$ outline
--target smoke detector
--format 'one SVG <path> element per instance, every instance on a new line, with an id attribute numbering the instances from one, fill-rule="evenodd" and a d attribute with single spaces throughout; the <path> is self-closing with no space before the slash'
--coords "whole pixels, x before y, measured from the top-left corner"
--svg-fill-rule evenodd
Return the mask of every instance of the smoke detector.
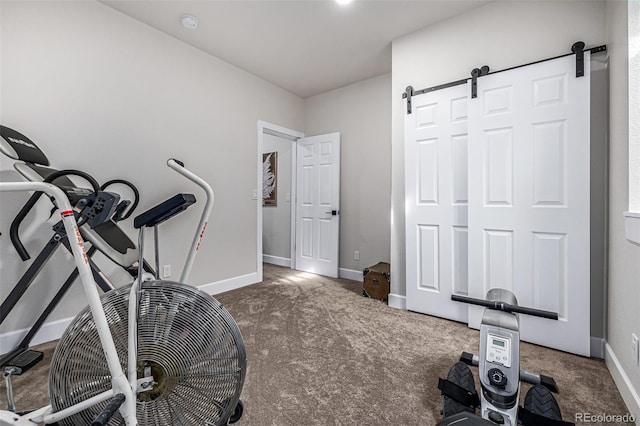
<path id="1" fill-rule="evenodd" d="M 191 15 L 183 15 L 181 18 L 181 22 L 183 26 L 184 27 L 191 30 L 196 29 L 198 26 L 199 21 L 198 20 L 195 16 Z"/>

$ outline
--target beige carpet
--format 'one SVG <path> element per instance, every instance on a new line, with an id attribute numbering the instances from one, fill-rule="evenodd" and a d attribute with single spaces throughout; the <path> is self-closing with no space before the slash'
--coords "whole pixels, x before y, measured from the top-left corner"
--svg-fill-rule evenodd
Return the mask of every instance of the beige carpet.
<path id="1" fill-rule="evenodd" d="M 445 376 L 462 351 L 478 353 L 478 332 L 458 323 L 390 308 L 385 303 L 361 297 L 361 284 L 353 281 L 332 279 L 265 264 L 264 282 L 217 296 L 236 319 L 242 331 L 248 355 L 248 369 L 242 397 L 246 411 L 239 425 L 431 425 L 439 420 L 442 399 L 437 388 L 437 378 Z M 555 377 L 560 389 L 558 399 L 565 419 L 573 421 L 575 413 L 626 414 L 627 410 L 602 360 L 584 358 L 528 344 L 521 344 L 521 367 Z M 43 345 L 47 358 L 37 368 L 15 381 L 18 410 L 47 403 L 47 363 L 55 343 Z M 529 386 L 523 384 L 522 399 Z M 0 397 L 6 398 L 3 384 Z"/>

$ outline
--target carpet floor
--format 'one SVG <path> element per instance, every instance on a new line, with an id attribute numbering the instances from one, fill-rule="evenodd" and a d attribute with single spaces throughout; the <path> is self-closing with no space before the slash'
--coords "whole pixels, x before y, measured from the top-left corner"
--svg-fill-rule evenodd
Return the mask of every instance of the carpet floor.
<path id="1" fill-rule="evenodd" d="M 444 377 L 463 351 L 478 353 L 478 332 L 463 324 L 388 307 L 385 303 L 361 297 L 361 282 L 324 277 L 265 264 L 263 282 L 216 296 L 235 318 L 242 332 L 247 351 L 247 372 L 243 392 L 244 414 L 238 425 L 434 425 L 439 419 L 443 401 L 437 388 L 438 377 Z M 556 378 L 560 391 L 557 397 L 565 420 L 574 421 L 576 413 L 608 414 L 624 414 L 628 411 L 603 361 L 581 357 L 529 344 L 521 343 L 521 367 Z M 14 379 L 14 392 L 19 410 L 48 404 L 47 387 L 48 366 L 56 341 L 39 346 L 45 353 L 45 360 L 28 373 Z M 4 382 L 0 387 L 0 399 L 6 400 Z M 529 386 L 522 384 L 521 402 Z M 473 368 L 478 384 L 477 369 Z"/>

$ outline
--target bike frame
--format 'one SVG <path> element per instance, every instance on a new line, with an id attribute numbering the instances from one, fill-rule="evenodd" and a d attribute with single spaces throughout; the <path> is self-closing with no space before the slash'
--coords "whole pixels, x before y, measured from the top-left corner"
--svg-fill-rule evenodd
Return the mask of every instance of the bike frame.
<path id="1" fill-rule="evenodd" d="M 138 424 L 136 416 L 136 392 L 149 391 L 154 377 L 136 379 L 137 351 L 137 303 L 129 303 L 128 363 L 130 380 L 122 369 L 114 342 L 90 267 L 89 261 L 79 229 L 75 220 L 72 207 L 62 190 L 51 184 L 38 182 L 0 182 L 0 192 L 41 191 L 53 197 L 60 212 L 64 226 L 68 236 L 75 264 L 78 269 L 80 280 L 92 314 L 112 379 L 112 389 L 54 413 L 52 406 L 48 405 L 24 415 L 5 410 L 0 410 L 0 425 L 32 426 L 36 423 L 54 423 L 121 394 L 125 395 L 125 402 L 118 408 L 127 426 L 133 426 Z M 204 235 L 213 204 L 214 194 L 208 183 L 185 168 L 183 164 L 171 158 L 166 164 L 171 168 L 203 189 L 206 194 L 206 201 L 182 274 L 180 282 L 184 282 L 188 278 L 198 249 Z M 132 284 L 130 301 L 135 301 L 140 287 L 141 275 Z"/>
<path id="2" fill-rule="evenodd" d="M 41 422 L 48 424 L 60 420 L 94 405 L 107 400 L 117 393 L 125 394 L 125 401 L 119 409 L 127 425 L 137 425 L 135 398 L 135 393 L 121 367 L 115 346 L 91 271 L 83 240 L 73 214 L 72 207 L 63 192 L 55 186 L 47 183 L 29 182 L 0 182 L 0 192 L 11 191 L 41 191 L 53 197 L 59 209 L 65 229 L 69 238 L 75 264 L 78 269 L 80 280 L 92 314 L 112 379 L 112 389 L 59 412 L 54 413 L 51 404 L 20 417 L 11 411 L 0 411 L 0 421 L 9 425 L 32 425 Z"/>

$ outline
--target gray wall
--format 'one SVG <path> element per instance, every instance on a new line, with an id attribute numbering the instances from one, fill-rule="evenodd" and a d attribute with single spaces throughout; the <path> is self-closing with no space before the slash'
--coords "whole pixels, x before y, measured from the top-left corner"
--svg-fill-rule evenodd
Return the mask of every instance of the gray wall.
<path id="1" fill-rule="evenodd" d="M 610 56 L 610 103 L 609 122 L 610 126 L 609 151 L 609 246 L 608 292 L 607 299 L 607 349 L 605 359 L 622 394 L 636 419 L 640 418 L 640 369 L 631 357 L 631 333 L 640 337 L 640 247 L 626 240 L 624 234 L 623 212 L 629 211 L 629 176 L 630 172 L 629 155 L 632 140 L 637 143 L 638 134 L 630 132 L 629 113 L 629 87 L 627 25 L 627 1 L 612 1 L 607 3 L 606 14 L 607 42 Z M 635 404 L 631 402 L 633 398 L 629 389 L 629 385 L 635 389 Z M 636 69 L 636 80 L 640 70 Z M 635 191 L 640 191 L 636 185 Z"/>
<path id="2" fill-rule="evenodd" d="M 130 180 L 137 185 L 142 195 L 140 212 L 178 192 L 193 192 L 201 198 L 202 192 L 165 165 L 169 157 L 178 158 L 212 185 L 216 195 L 213 213 L 190 279 L 196 286 L 257 272 L 257 202 L 251 196 L 257 185 L 257 149 L 256 122 L 262 120 L 297 129 L 303 127 L 303 100 L 279 88 L 96 2 L 45 2 L 1 2 L 1 124 L 21 130 L 36 142 L 57 168 L 78 168 L 88 170 L 101 182 L 118 177 Z M 173 265 L 173 279 L 178 278 L 197 224 L 200 208 L 195 206 L 161 227 L 161 263 Z M 2 268 L 0 272 L 3 286 L 13 284 L 27 265 L 4 260 L 17 258 L 13 248 L 7 248 L 8 224 L 19 202 L 27 196 L 1 196 L 0 205 L 15 206 L 14 211 L 2 211 L 1 224 Z M 78 311 L 85 303 L 78 287 L 51 318 L 66 318 Z M 61 253 L 61 272 L 35 283 L 40 288 L 57 283 L 72 269 L 68 257 Z M 26 326 L 32 321 L 23 309 L 21 319 L 5 321 L 0 332 Z M 2 180 L 20 179 L 11 171 L 12 162 L 3 157 L 0 164 Z M 31 296 L 29 307 L 38 310 L 39 294 Z M 25 240 L 39 232 L 25 228 Z M 39 249 L 39 243 L 32 247 L 32 253 Z"/>
<path id="3" fill-rule="evenodd" d="M 640 1 L 632 0 L 628 2 L 629 26 L 628 30 L 629 58 L 628 62 L 629 78 L 629 85 L 628 89 L 629 99 L 629 181 L 631 186 L 629 197 L 629 210 L 640 214 Z M 616 19 L 613 7 L 621 9 L 625 6 L 610 4 L 608 10 L 608 23 L 609 31 L 614 30 L 619 33 L 618 37 L 624 38 L 624 26 L 615 25 Z"/>
<path id="4" fill-rule="evenodd" d="M 358 271 L 382 261 L 389 262 L 390 216 L 390 177 L 391 137 L 389 100 L 392 76 L 388 74 L 305 99 L 305 134 L 309 136 L 333 132 L 341 132 L 341 176 L 340 268 Z M 360 251 L 360 261 L 354 260 L 355 250 Z"/>
<path id="5" fill-rule="evenodd" d="M 263 256 L 273 256 L 290 260 L 291 254 L 291 211 L 292 153 L 292 141 L 272 135 L 263 134 L 263 152 L 277 152 L 277 206 L 263 206 Z"/>

